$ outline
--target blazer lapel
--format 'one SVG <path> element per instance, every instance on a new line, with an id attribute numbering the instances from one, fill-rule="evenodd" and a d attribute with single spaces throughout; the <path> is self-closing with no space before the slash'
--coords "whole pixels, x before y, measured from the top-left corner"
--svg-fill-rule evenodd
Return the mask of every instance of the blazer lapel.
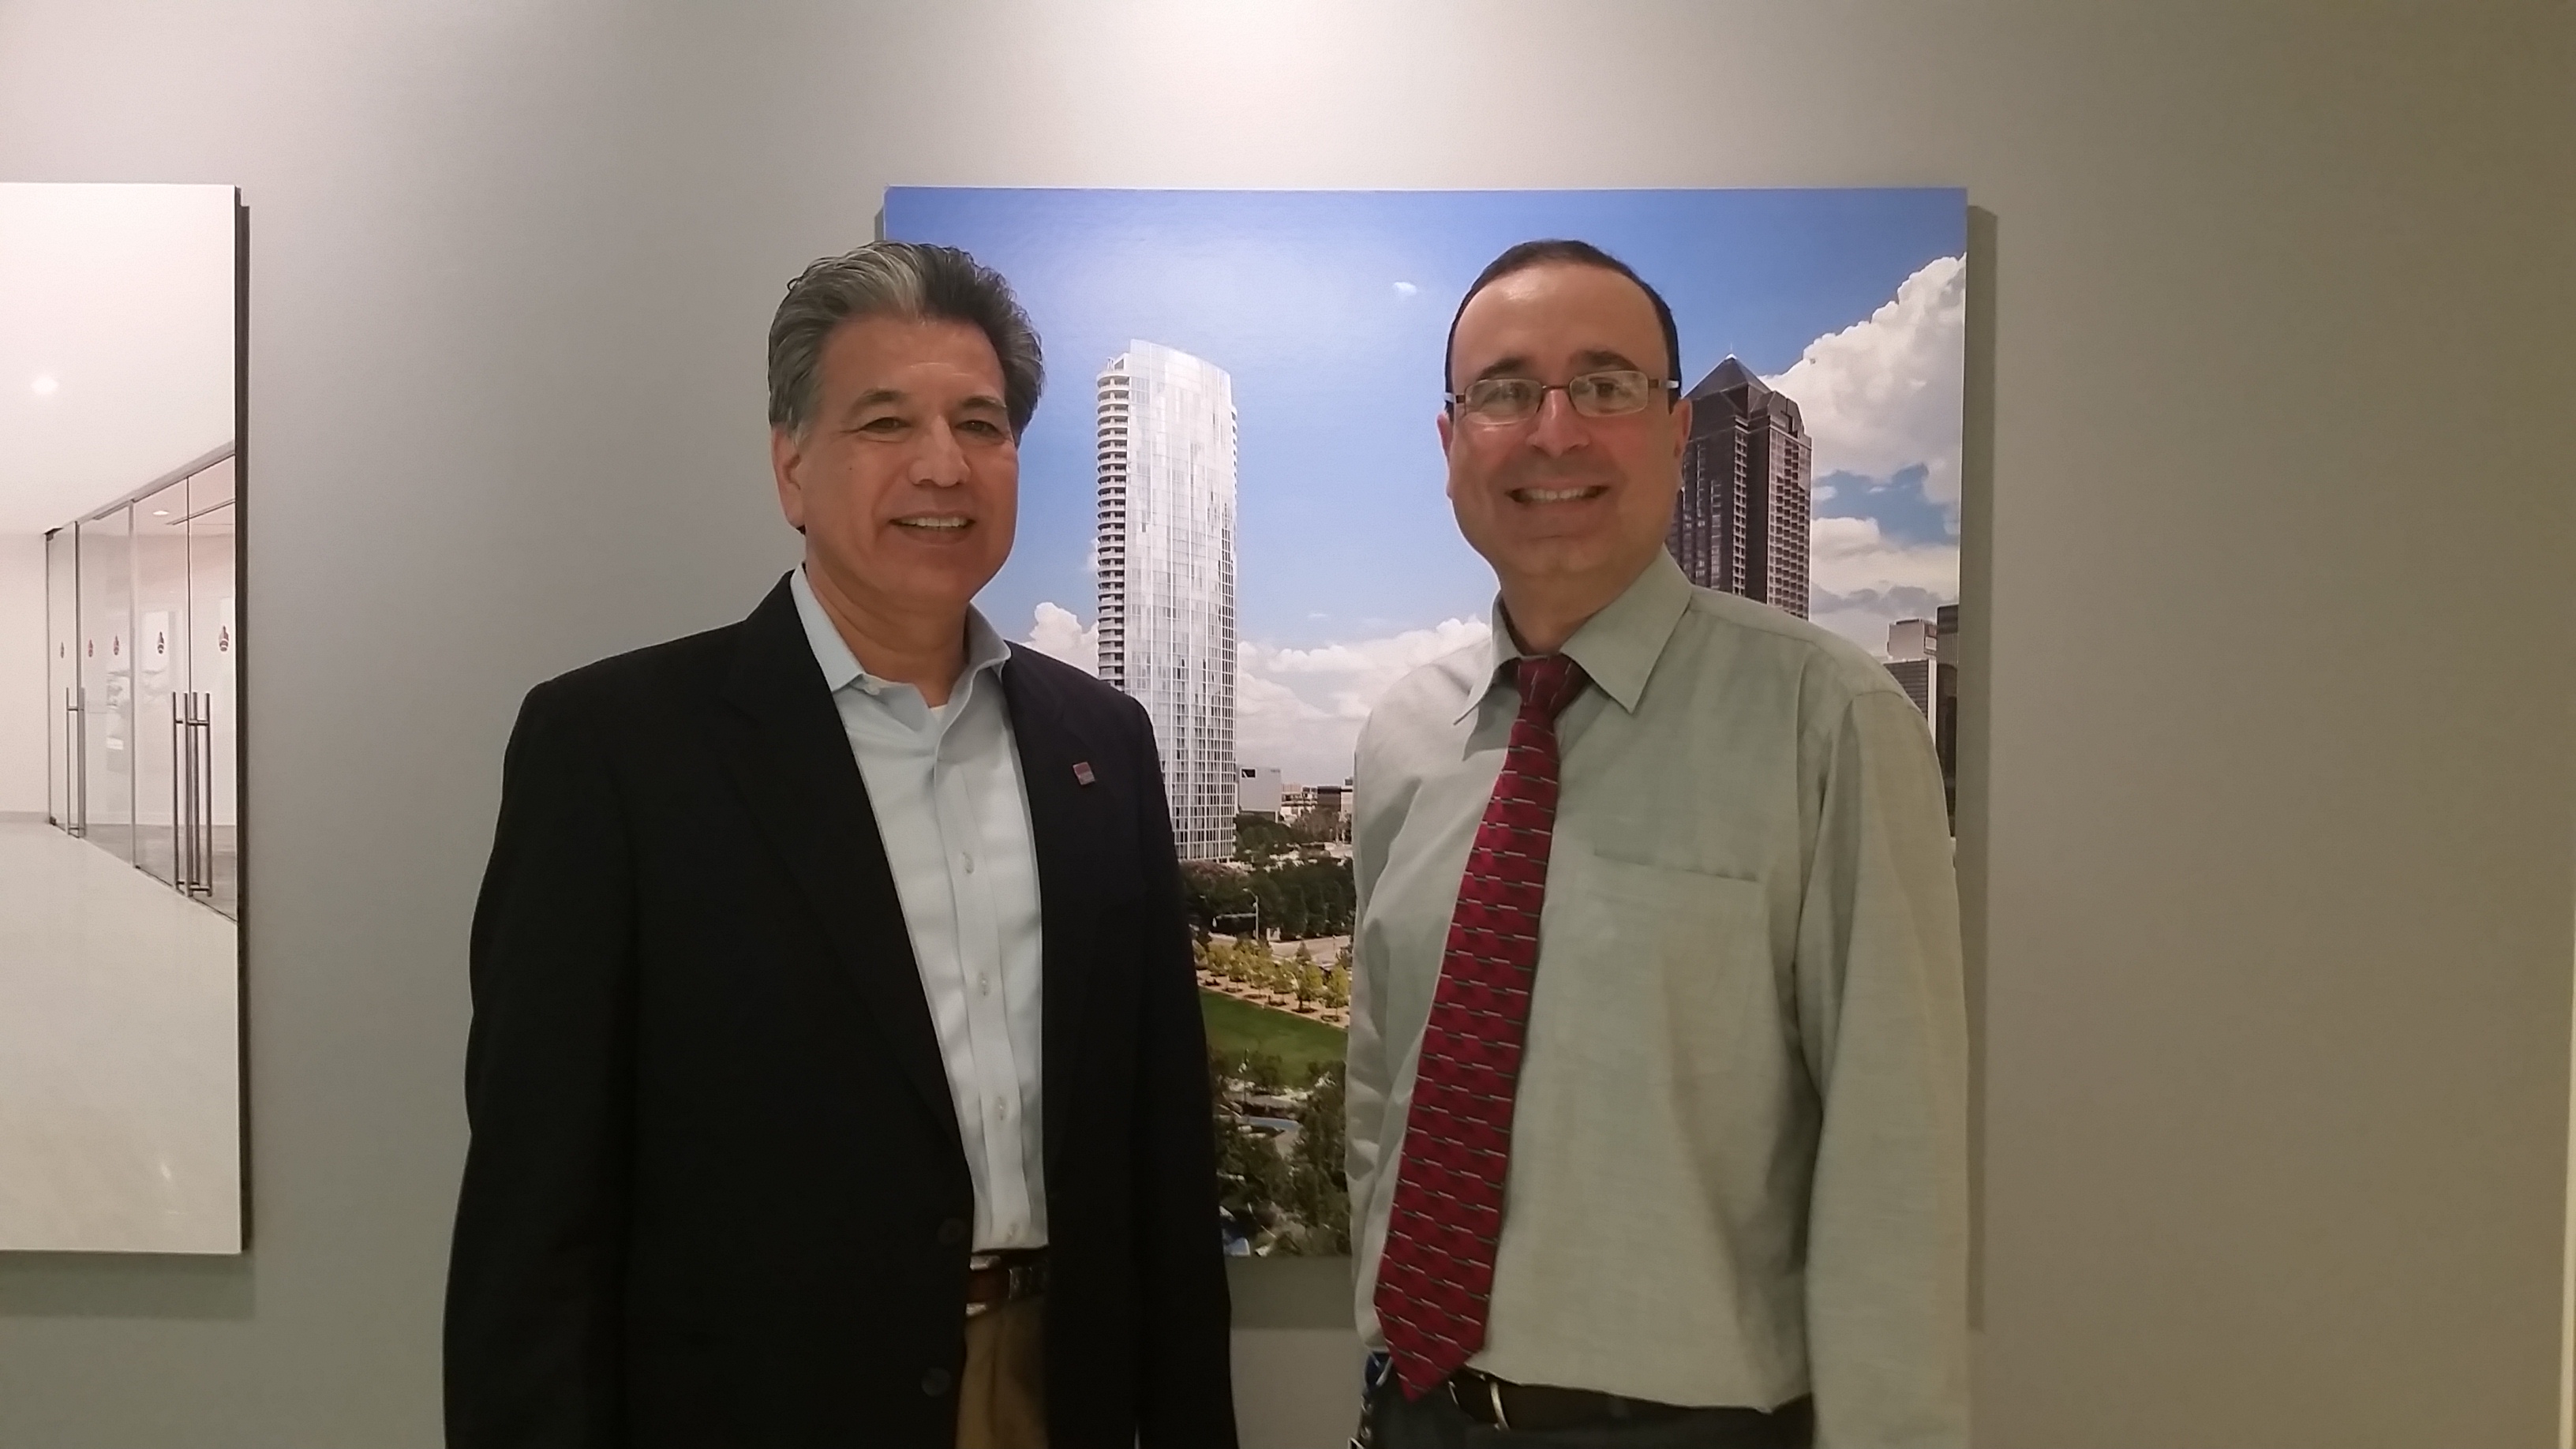
<path id="1" fill-rule="evenodd" d="M 1120 799 L 1082 779 L 1077 767 L 1100 778 L 1105 757 L 1073 729 L 1052 689 L 1032 670 L 1014 667 L 1023 650 L 1013 645 L 1014 663 L 1000 670 L 1030 814 L 1040 885 L 1042 937 L 1042 1075 L 1045 1160 L 1051 1169 L 1057 1163 L 1076 1088 L 1082 1078 L 1078 1048 L 1082 1013 L 1093 969 L 1092 948 L 1100 890 L 1091 843 L 1099 838 L 1097 815 L 1123 806 Z"/>
<path id="2" fill-rule="evenodd" d="M 812 653 L 788 587 L 782 580 L 747 620 L 726 695 L 733 707 L 723 751 L 725 765 L 816 911 L 873 1014 L 891 1055 L 963 1162 L 964 1149 L 942 1055 L 884 846 L 844 728 Z"/>

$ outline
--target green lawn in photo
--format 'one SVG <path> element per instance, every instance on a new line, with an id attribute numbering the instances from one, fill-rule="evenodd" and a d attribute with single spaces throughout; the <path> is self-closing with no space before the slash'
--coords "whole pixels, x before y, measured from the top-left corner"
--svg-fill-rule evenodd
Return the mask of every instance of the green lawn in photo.
<path id="1" fill-rule="evenodd" d="M 1341 1065 L 1345 1056 L 1346 1032 L 1325 1023 L 1250 1003 L 1217 992 L 1201 989 L 1200 998 L 1210 1048 L 1229 1058 L 1253 1050 L 1276 1056 L 1295 1080 L 1309 1080 L 1320 1067 Z"/>

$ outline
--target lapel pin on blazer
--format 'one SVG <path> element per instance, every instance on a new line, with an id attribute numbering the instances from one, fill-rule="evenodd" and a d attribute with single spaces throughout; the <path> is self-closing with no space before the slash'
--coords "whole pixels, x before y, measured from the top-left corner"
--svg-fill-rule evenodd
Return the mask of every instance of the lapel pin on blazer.
<path id="1" fill-rule="evenodd" d="M 1096 777 L 1092 767 L 1087 761 L 1077 761 L 1071 769 L 1080 786 L 1089 786 L 1093 784 Z"/>

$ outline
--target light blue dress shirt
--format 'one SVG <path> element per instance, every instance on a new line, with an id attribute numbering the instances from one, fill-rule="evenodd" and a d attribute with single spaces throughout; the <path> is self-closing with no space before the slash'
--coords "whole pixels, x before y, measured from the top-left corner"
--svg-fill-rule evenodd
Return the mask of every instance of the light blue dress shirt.
<path id="1" fill-rule="evenodd" d="M 914 686 L 868 675 L 834 626 L 800 566 L 790 584 L 799 616 L 845 729 L 882 839 L 943 1057 L 974 1188 L 973 1247 L 978 1251 L 1042 1247 L 1047 1241 L 1041 1098 L 1042 932 L 1033 831 L 1000 677 L 1010 649 L 979 612 L 968 610 L 966 668 L 945 705 L 932 708 Z"/>

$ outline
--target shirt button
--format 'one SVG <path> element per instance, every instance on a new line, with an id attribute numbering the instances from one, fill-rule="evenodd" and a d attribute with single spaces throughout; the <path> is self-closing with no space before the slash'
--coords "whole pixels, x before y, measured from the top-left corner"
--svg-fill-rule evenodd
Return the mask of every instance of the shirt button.
<path id="1" fill-rule="evenodd" d="M 979 975 L 977 985 L 979 994 L 989 996 L 991 992 L 991 980 L 989 975 Z"/>
<path id="2" fill-rule="evenodd" d="M 932 1368 L 923 1375 L 920 1385 L 923 1393 L 927 1396 L 936 1398 L 945 1395 L 952 1385 L 952 1377 L 949 1372 L 941 1368 Z"/>
<path id="3" fill-rule="evenodd" d="M 968 1227 L 965 1220 L 953 1217 L 942 1221 L 937 1230 L 937 1240 L 940 1245 L 953 1247 L 961 1244 L 966 1240 Z"/>
<path id="4" fill-rule="evenodd" d="M 1003 1098 L 996 1096 L 991 1101 L 991 1110 L 996 1117 L 1007 1119 L 1009 1112 L 1008 1102 Z"/>
<path id="5" fill-rule="evenodd" d="M 963 854 L 963 862 L 965 873 L 973 874 L 975 868 L 974 856 L 970 853 Z"/>

